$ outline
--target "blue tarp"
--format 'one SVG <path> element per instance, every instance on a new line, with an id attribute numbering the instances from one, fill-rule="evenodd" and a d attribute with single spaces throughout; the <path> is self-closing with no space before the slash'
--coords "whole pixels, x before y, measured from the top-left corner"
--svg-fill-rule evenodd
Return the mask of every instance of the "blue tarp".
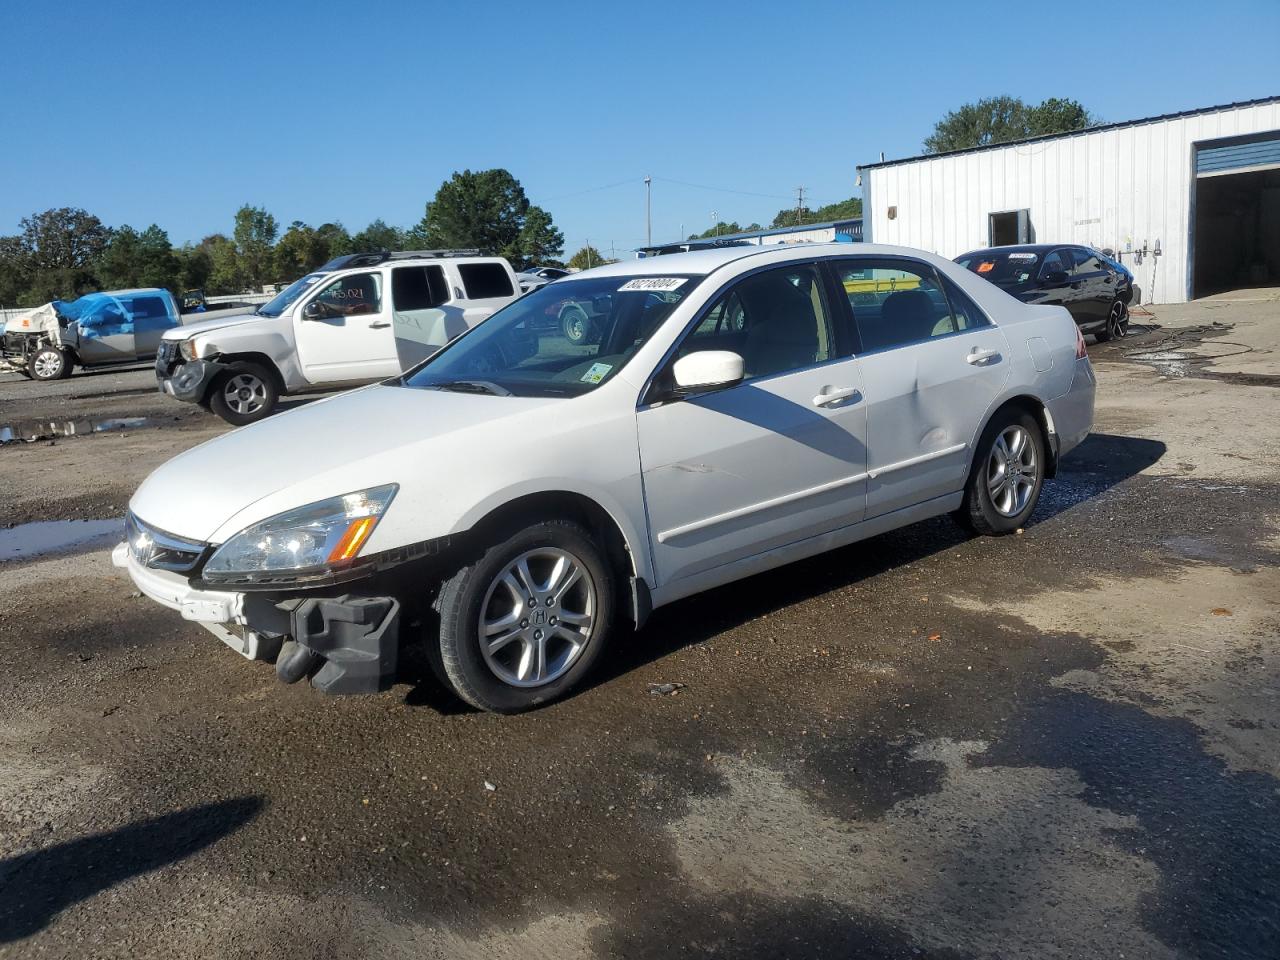
<path id="1" fill-rule="evenodd" d="M 52 305 L 59 315 L 78 324 L 81 338 L 94 339 L 115 335 L 168 329 L 177 325 L 179 319 L 171 314 L 167 299 L 156 293 L 148 292 L 118 296 L 105 293 L 87 294 L 71 302 L 54 301 Z"/>

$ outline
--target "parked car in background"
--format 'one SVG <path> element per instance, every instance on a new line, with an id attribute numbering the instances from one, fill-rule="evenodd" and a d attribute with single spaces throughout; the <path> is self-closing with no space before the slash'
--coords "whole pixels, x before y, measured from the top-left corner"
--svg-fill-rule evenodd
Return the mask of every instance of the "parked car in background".
<path id="1" fill-rule="evenodd" d="M 553 281 L 570 275 L 571 271 L 562 268 L 550 267 L 532 267 L 517 274 L 517 278 L 522 292 L 528 292 Z"/>
<path id="2" fill-rule="evenodd" d="M 1083 332 L 1093 334 L 1098 342 L 1127 336 L 1129 324 L 1128 306 L 1134 293 L 1132 276 L 1089 247 L 1069 244 L 1037 244 L 998 247 L 975 250 L 954 258 L 956 262 L 1026 303 L 1060 305 L 1067 309 Z"/>
<path id="3" fill-rule="evenodd" d="M 144 288 L 87 294 L 73 301 L 53 301 L 6 323 L 0 350 L 3 367 L 42 381 L 62 379 L 71 376 L 74 366 L 89 368 L 145 362 L 156 356 L 164 332 L 180 325 L 178 308 L 171 293 L 161 288 Z"/>
<path id="4" fill-rule="evenodd" d="M 412 251 L 347 255 L 335 259 L 286 288 L 252 313 L 188 324 L 165 334 L 155 361 L 160 390 L 182 401 L 204 404 L 230 423 L 242 426 L 270 415 L 283 395 L 360 384 L 393 376 L 419 362 L 520 295 L 513 270 L 504 258 L 478 256 L 475 251 Z"/>
<path id="5" fill-rule="evenodd" d="M 126 540 L 112 554 L 144 594 L 201 624 L 245 657 L 274 661 L 279 678 L 346 694 L 384 689 L 395 680 L 401 644 L 425 644 L 428 662 L 461 698 L 482 709 L 513 713 L 567 694 L 605 654 L 615 622 L 643 623 L 651 608 L 946 512 L 979 534 L 1010 534 L 1026 524 L 1058 463 L 1091 429 L 1096 381 L 1079 330 L 1062 307 L 1019 303 L 950 261 L 920 251 L 862 243 L 726 248 L 615 263 L 575 275 L 520 298 L 400 377 L 222 435 L 154 470 L 130 501 Z M 565 299 L 599 305 L 599 336 L 586 343 L 543 329 L 548 312 Z"/>

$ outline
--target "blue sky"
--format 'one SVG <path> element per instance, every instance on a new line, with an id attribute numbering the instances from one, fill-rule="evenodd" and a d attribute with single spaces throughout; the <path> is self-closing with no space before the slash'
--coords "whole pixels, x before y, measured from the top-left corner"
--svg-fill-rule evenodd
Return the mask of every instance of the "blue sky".
<path id="1" fill-rule="evenodd" d="M 81 206 L 113 225 L 160 223 L 177 244 L 230 228 L 234 210 L 245 201 L 268 208 L 280 222 L 339 220 L 354 232 L 377 216 L 402 227 L 416 222 L 439 184 L 456 170 L 506 166 L 564 230 L 569 254 L 587 239 L 603 249 L 630 249 L 644 240 L 644 175 L 653 175 L 653 230 L 656 241 L 707 228 L 713 211 L 725 220 L 766 222 L 804 186 L 814 206 L 856 195 L 856 163 L 917 154 L 934 121 L 960 103 L 1005 92 L 1034 102 L 1049 96 L 1074 96 L 1107 122 L 1280 94 L 1280 0 L 1231 3 L 1019 4 L 864 2 L 502 3 L 305 3 L 295 0 L 198 4 L 6 1 L 0 8 L 6 63 L 0 89 L 0 234 L 16 232 L 19 218 L 53 206 Z"/>

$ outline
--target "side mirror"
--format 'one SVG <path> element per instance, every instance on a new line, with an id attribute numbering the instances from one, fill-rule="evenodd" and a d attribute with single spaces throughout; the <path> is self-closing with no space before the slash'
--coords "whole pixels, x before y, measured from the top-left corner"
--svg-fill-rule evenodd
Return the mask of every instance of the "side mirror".
<path id="1" fill-rule="evenodd" d="M 707 350 L 691 353 L 677 360 L 673 367 L 673 376 L 678 392 L 690 394 L 735 384 L 743 380 L 745 373 L 744 359 L 738 354 L 730 351 Z"/>
<path id="2" fill-rule="evenodd" d="M 323 319 L 323 312 L 321 304 L 317 301 L 313 300 L 305 305 L 302 312 L 303 319 L 311 321 Z"/>
<path id="3" fill-rule="evenodd" d="M 1055 270 L 1047 272 L 1041 279 L 1041 282 L 1046 285 L 1055 286 L 1066 284 L 1069 280 L 1069 276 L 1067 272 L 1060 270 Z"/>

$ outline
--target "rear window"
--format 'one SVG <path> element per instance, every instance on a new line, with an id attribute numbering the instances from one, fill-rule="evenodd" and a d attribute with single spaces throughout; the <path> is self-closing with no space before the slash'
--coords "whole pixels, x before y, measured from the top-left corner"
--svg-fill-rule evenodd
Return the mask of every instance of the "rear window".
<path id="1" fill-rule="evenodd" d="M 1040 256 L 1033 252 L 1010 252 L 981 251 L 974 253 L 969 253 L 955 259 L 958 264 L 1000 286 L 1013 286 L 1031 282 L 1035 277 L 1040 264 Z"/>
<path id="2" fill-rule="evenodd" d="M 514 292 L 508 273 L 500 263 L 472 263 L 459 265 L 458 269 L 466 289 L 467 296 L 471 299 L 482 299 L 513 296 Z"/>

